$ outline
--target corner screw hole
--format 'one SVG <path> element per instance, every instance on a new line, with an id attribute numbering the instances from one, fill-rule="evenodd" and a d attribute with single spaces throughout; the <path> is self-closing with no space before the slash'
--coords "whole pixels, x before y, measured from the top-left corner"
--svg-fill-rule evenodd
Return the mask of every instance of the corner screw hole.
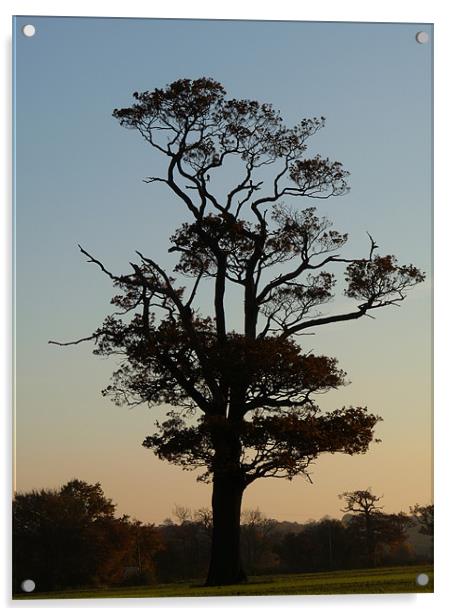
<path id="1" fill-rule="evenodd" d="M 429 576 L 423 572 L 416 577 L 416 583 L 420 586 L 425 586 L 427 585 L 429 581 Z"/>
<path id="2" fill-rule="evenodd" d="M 22 33 L 27 37 L 32 37 L 34 36 L 36 32 L 36 28 L 31 24 L 27 24 L 22 27 Z"/>
<path id="3" fill-rule="evenodd" d="M 36 585 L 34 581 L 30 579 L 26 579 L 28 580 L 24 580 L 21 584 L 21 589 L 25 592 L 29 593 L 34 591 L 36 587 Z"/>
<path id="4" fill-rule="evenodd" d="M 428 33 L 424 31 L 421 31 L 416 34 L 416 41 L 421 44 L 425 44 L 429 41 L 429 37 Z"/>

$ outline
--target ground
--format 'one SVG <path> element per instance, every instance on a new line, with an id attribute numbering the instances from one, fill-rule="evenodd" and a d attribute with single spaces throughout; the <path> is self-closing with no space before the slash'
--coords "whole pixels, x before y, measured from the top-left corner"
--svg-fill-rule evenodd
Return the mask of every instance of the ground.
<path id="1" fill-rule="evenodd" d="M 295 574 L 251 577 L 249 583 L 225 587 L 203 587 L 198 581 L 163 584 L 147 587 L 138 587 L 106 589 L 92 589 L 43 593 L 24 594 L 16 595 L 15 599 L 30 599 L 109 598 L 178 597 L 272 595 L 304 595 L 380 593 L 406 593 L 433 592 L 433 566 L 417 566 L 398 567 L 302 574 Z M 416 582 L 416 576 L 421 573 L 429 574 L 429 583 L 425 586 L 419 586 Z"/>

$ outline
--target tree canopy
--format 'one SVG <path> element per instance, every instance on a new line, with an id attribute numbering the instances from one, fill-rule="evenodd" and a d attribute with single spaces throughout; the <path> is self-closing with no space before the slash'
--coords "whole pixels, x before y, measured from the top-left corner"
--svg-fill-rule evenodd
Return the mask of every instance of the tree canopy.
<path id="1" fill-rule="evenodd" d="M 417 522 L 420 526 L 420 533 L 426 535 L 433 537 L 434 533 L 434 506 L 433 504 L 422 506 L 417 504 L 410 508 L 410 512 L 415 518 Z"/>
<path id="2" fill-rule="evenodd" d="M 115 517 L 115 505 L 105 495 L 99 483 L 90 484 L 74 478 L 57 490 L 36 490 L 16 494 L 13 503 L 13 591 L 19 591 L 22 580 L 33 579 L 39 591 L 95 585 L 122 583 L 125 566 L 134 563 L 138 536 L 143 551 L 141 570 L 152 580 L 154 563 L 152 557 L 161 546 L 153 526 L 130 521 L 127 516 Z"/>
<path id="3" fill-rule="evenodd" d="M 404 546 L 407 536 L 407 529 L 413 526 L 412 519 L 403 512 L 387 514 L 382 511 L 383 507 L 377 504 L 383 498 L 372 493 L 371 488 L 356 491 L 340 493 L 339 498 L 345 501 L 343 512 L 354 514 L 347 524 L 350 530 L 366 544 L 367 561 L 370 566 L 375 566 L 377 562 L 377 552 L 384 546 L 393 550 Z"/>
<path id="4" fill-rule="evenodd" d="M 291 128 L 285 125 L 279 112 L 270 104 L 227 97 L 224 87 L 212 78 L 180 79 L 161 89 L 134 93 L 135 104 L 112 112 L 122 126 L 138 132 L 166 162 L 165 173 L 144 178 L 147 183 L 162 183 L 186 207 L 190 218 L 173 232 L 169 250 L 177 260 L 172 272 L 139 251 L 129 273 L 117 275 L 82 247 L 82 253 L 111 279 L 118 292 L 111 301 L 117 310 L 86 340 L 95 340 L 95 354 L 116 357 L 120 363 L 104 393 L 119 405 L 171 405 L 172 411 L 142 443 L 160 457 L 185 468 L 203 468 L 200 479 L 225 479 L 242 490 L 257 478 L 309 476 L 308 465 L 323 452 L 355 454 L 367 451 L 380 417 L 362 405 L 322 411 L 314 397 L 344 385 L 347 377 L 334 358 L 318 355 L 300 345 L 297 338 L 321 326 L 359 319 L 380 308 L 401 304 L 409 289 L 425 278 L 414 265 L 400 265 L 394 255 L 380 255 L 371 235 L 368 255 L 353 259 L 340 256 L 348 237 L 313 207 L 302 207 L 303 201 L 328 199 L 348 193 L 348 173 L 340 162 L 308 152 L 308 141 L 325 126 L 325 117 L 304 119 Z M 343 266 L 344 294 L 356 304 L 350 311 L 325 310 L 333 300 L 337 268 Z M 243 297 L 242 328 L 230 328 L 230 291 L 238 287 Z M 212 291 L 211 313 L 203 314 L 198 303 L 200 285 L 209 283 Z"/>
<path id="5" fill-rule="evenodd" d="M 399 265 L 394 255 L 378 255 L 372 238 L 367 258 L 343 259 L 339 252 L 347 241 L 347 234 L 334 230 L 330 221 L 318 214 L 314 206 L 302 209 L 286 204 L 298 198 L 322 199 L 346 194 L 348 173 L 340 163 L 318 155 L 306 156 L 308 139 L 324 127 L 325 118 L 304 119 L 289 129 L 272 105 L 250 100 L 227 99 L 223 86 L 211 78 L 177 80 L 166 88 L 134 94 L 135 105 L 112 112 L 122 126 L 138 131 L 150 145 L 168 159 L 167 174 L 149 177 L 144 181 L 164 183 L 185 205 L 193 217 L 172 235 L 170 251 L 180 255 L 173 275 L 140 252 L 130 274 L 116 275 L 82 248 L 82 252 L 111 278 L 118 291 L 111 302 L 123 314 L 113 313 L 93 335 L 97 355 L 118 355 L 121 362 L 105 392 L 118 404 L 172 404 L 173 412 L 143 444 L 162 457 L 186 467 L 207 467 L 207 474 L 212 473 L 216 435 L 224 430 L 238 434 L 243 446 L 241 464 L 246 484 L 264 475 L 289 477 L 305 472 L 311 460 L 323 451 L 353 453 L 366 451 L 379 417 L 362 407 L 342 408 L 323 414 L 312 397 L 345 384 L 345 374 L 334 359 L 303 350 L 294 337 L 318 326 L 361 318 L 374 309 L 400 303 L 409 288 L 423 280 L 423 274 L 413 265 Z M 324 314 L 319 311 L 333 299 L 336 277 L 328 268 L 338 263 L 345 264 L 345 295 L 359 302 L 351 312 Z M 238 285 L 244 290 L 243 332 L 227 330 L 227 286 Z M 195 301 L 200 283 L 209 277 L 214 282 L 213 315 L 201 315 Z M 233 184 L 226 188 L 220 172 L 231 160 L 242 168 Z M 196 411 L 202 411 L 197 424 L 186 420 Z M 195 279 L 189 289 L 180 283 L 181 277 Z"/>

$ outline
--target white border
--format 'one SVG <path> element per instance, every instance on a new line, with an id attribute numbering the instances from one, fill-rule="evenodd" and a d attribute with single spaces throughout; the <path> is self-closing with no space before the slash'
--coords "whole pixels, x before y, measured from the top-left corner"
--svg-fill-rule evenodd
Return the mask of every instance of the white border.
<path id="1" fill-rule="evenodd" d="M 332 608 L 338 616 L 354 609 L 361 611 L 364 606 L 368 615 L 393 607 L 412 616 L 434 609 L 435 613 L 442 613 L 448 599 L 450 556 L 450 507 L 446 504 L 450 495 L 447 457 L 450 451 L 451 410 L 448 384 L 450 359 L 448 352 L 452 341 L 448 299 L 452 263 L 448 251 L 452 229 L 451 206 L 446 199 L 449 197 L 450 145 L 451 142 L 450 111 L 452 108 L 449 66 L 451 55 L 450 13 L 447 0 L 413 1 L 379 0 L 373 3 L 345 0 L 323 0 L 321 6 L 313 2 L 286 0 L 265 4 L 263 1 L 215 3 L 210 0 L 172 0 L 171 3 L 128 0 L 128 2 L 114 4 L 95 0 L 2 2 L 0 8 L 3 59 L 1 63 L 1 83 L 7 99 L 2 116 L 2 134 L 4 137 L 0 154 L 3 164 L 1 166 L 0 186 L 4 187 L 1 231 L 2 268 L 0 268 L 2 299 L 0 304 L 3 341 L 9 341 L 1 355 L 0 391 L 3 392 L 3 452 L 1 459 L 4 472 L 0 482 L 5 487 L 0 511 L 4 545 L 10 546 L 11 432 L 11 15 L 74 15 L 75 16 L 214 18 L 217 19 L 286 19 L 311 21 L 419 22 L 435 24 L 435 505 L 436 505 L 435 592 L 433 595 L 388 595 L 382 596 L 283 597 L 283 598 L 203 599 L 201 600 L 87 600 L 42 602 L 39 607 L 71 608 L 86 613 L 97 609 L 151 609 L 155 612 L 172 610 L 188 612 L 213 609 L 220 614 L 231 609 L 248 612 L 251 608 L 267 613 L 280 606 L 288 613 L 313 610 L 320 615 L 330 613 Z M 8 600 L 10 587 L 10 553 L 2 550 L 0 585 L 4 604 L 7 608 L 22 610 L 39 605 L 34 602 L 25 606 Z"/>

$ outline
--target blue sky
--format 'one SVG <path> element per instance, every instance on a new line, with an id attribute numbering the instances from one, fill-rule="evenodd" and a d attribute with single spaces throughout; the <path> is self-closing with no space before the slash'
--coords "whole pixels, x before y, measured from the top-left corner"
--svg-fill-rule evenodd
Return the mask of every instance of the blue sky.
<path id="1" fill-rule="evenodd" d="M 167 237 L 186 216 L 185 210 L 158 185 L 146 185 L 140 180 L 158 170 L 161 162 L 135 132 L 122 130 L 111 115 L 113 108 L 130 104 L 132 91 L 158 88 L 180 77 L 211 76 L 224 84 L 230 96 L 272 102 L 289 124 L 310 116 L 327 116 L 327 127 L 312 140 L 312 151 L 342 161 L 350 173 L 351 193 L 345 197 L 318 203 L 319 211 L 331 217 L 337 229 L 349 232 L 348 255 L 362 255 L 368 248 L 366 230 L 373 234 L 383 253 L 395 253 L 402 262 L 412 262 L 427 272 L 428 278 L 400 308 L 377 313 L 377 319 L 323 329 L 308 341 L 315 350 L 337 356 L 353 383 L 324 401 L 333 405 L 366 403 L 384 418 L 378 434 L 384 441 L 365 456 L 351 458 L 326 456 L 314 466 L 314 487 L 301 482 L 258 482 L 245 498 L 245 506 L 258 506 L 270 516 L 301 520 L 339 511 L 338 492 L 370 486 L 384 495 L 387 508 L 399 509 L 431 498 L 431 137 L 432 44 L 418 45 L 414 35 L 421 29 L 433 34 L 430 26 L 415 24 L 340 24 L 328 23 L 56 18 L 32 17 L 37 35 L 28 40 L 19 31 L 31 18 L 19 17 L 15 24 L 16 249 L 17 447 L 17 489 L 59 485 L 72 477 L 101 482 L 121 510 L 154 522 L 170 514 L 175 501 L 195 507 L 208 504 L 209 489 L 194 482 L 195 477 L 155 460 L 139 443 L 152 429 L 153 411 L 117 409 L 99 395 L 115 365 L 91 356 L 89 347 L 62 349 L 47 346 L 47 339 L 73 339 L 90 333 L 108 312 L 111 286 L 92 265 L 87 265 L 76 248 L 79 242 L 116 271 L 124 271 L 136 248 L 167 264 Z M 147 484 L 155 499 L 143 499 L 139 489 Z M 231 321 L 239 317 L 239 307 L 231 306 Z"/>

